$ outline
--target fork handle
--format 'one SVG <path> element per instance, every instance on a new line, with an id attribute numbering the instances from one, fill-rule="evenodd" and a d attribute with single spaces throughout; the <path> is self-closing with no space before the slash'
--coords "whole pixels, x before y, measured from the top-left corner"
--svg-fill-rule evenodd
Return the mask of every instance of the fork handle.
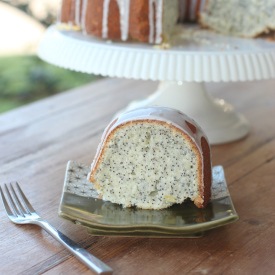
<path id="1" fill-rule="evenodd" d="M 56 229 L 47 222 L 43 220 L 39 220 L 36 224 L 40 226 L 44 229 L 58 241 L 65 247 L 81 261 L 87 266 L 91 269 L 97 274 L 112 274 L 113 270 L 108 266 L 97 258 L 91 254 L 86 250 L 70 239 L 62 233 Z"/>

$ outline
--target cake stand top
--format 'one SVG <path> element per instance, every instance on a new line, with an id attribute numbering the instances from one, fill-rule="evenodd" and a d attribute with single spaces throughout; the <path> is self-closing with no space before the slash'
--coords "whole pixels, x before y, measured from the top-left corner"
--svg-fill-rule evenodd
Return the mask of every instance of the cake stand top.
<path id="1" fill-rule="evenodd" d="M 41 59 L 58 66 L 86 73 L 100 74 L 104 76 L 151 80 L 196 82 L 242 81 L 275 78 L 275 42 L 264 39 L 246 39 L 221 35 L 208 30 L 202 30 L 195 26 L 180 26 L 177 30 L 169 45 L 162 46 L 137 43 L 111 41 L 83 35 L 80 31 L 74 31 L 62 30 L 59 25 L 52 25 L 47 30 L 39 46 L 38 54 Z"/>

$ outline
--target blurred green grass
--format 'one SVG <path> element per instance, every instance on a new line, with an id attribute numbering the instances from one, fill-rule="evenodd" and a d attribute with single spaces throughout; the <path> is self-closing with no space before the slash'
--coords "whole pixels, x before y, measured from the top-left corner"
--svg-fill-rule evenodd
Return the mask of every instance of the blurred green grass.
<path id="1" fill-rule="evenodd" d="M 26 104 L 46 97 L 55 94 L 95 81 L 101 78 L 100 76 L 91 75 L 68 70 L 57 67 L 40 60 L 37 56 L 12 56 L 10 57 L 0 57 L 0 113 L 7 111 Z"/>

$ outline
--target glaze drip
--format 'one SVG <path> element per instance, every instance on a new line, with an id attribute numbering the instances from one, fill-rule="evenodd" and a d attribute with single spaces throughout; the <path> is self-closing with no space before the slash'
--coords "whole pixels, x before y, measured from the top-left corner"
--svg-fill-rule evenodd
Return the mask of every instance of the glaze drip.
<path id="1" fill-rule="evenodd" d="M 121 39 L 121 40 L 125 41 L 128 39 L 129 25 L 129 16 L 130 4 L 130 0 L 116 0 L 117 3 L 119 8 L 120 19 Z M 108 22 L 109 8 L 110 0 L 104 0 L 103 5 L 103 11 L 102 30 L 102 38 L 108 38 Z"/>
<path id="2" fill-rule="evenodd" d="M 163 4 L 163 0 L 149 0 L 149 43 L 153 43 L 153 42 L 157 43 L 161 43 L 162 39 L 162 24 Z M 154 14 L 156 19 L 154 25 Z M 154 37 L 155 35 L 155 39 L 154 41 Z M 154 8 L 155 6 L 155 10 Z"/>
<path id="3" fill-rule="evenodd" d="M 120 14 L 120 20 L 121 36 L 121 40 L 125 41 L 128 39 L 129 25 L 129 18 L 130 4 L 130 0 L 116 0 L 119 8 Z"/>
<path id="4" fill-rule="evenodd" d="M 108 36 L 108 22 L 109 6 L 110 0 L 104 0 L 103 5 L 103 11 L 102 28 L 102 38 L 107 38 Z"/>

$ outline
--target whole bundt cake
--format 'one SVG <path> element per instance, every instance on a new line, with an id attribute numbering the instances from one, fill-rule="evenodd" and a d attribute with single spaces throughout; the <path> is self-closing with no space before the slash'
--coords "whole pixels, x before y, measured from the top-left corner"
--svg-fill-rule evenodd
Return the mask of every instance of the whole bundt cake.
<path id="1" fill-rule="evenodd" d="M 212 177 L 210 147 L 206 135 L 198 124 L 186 115 L 174 109 L 163 107 L 145 107 L 125 113 L 110 123 L 106 129 L 91 167 L 91 172 L 88 177 L 97 189 L 100 196 L 105 200 L 120 204 L 126 207 L 135 206 L 145 209 L 165 209 L 175 203 L 181 203 L 190 198 L 198 208 L 205 208 L 209 201 Z"/>
<path id="2" fill-rule="evenodd" d="M 252 1 L 248 0 L 232 0 L 228 1 L 220 0 L 116 0 L 63 0 L 62 3 L 59 21 L 76 26 L 82 29 L 83 33 L 92 35 L 106 39 L 122 40 L 123 41 L 131 40 L 158 44 L 168 41 L 175 30 L 176 23 L 190 22 L 194 22 L 198 21 L 204 28 L 209 28 L 223 34 L 250 38 L 258 36 L 275 39 L 275 0 L 269 0 L 265 1 L 259 0 Z"/>

